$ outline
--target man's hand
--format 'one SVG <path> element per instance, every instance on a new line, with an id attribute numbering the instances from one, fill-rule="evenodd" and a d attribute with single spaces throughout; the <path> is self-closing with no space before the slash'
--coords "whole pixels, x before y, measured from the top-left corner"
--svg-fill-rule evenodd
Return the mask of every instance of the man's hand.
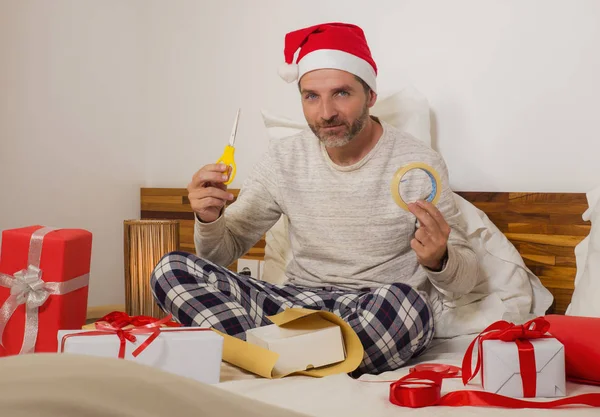
<path id="1" fill-rule="evenodd" d="M 205 166 L 195 173 L 187 188 L 189 201 L 193 210 L 200 220 L 207 223 L 213 222 L 219 217 L 221 212 L 227 201 L 232 201 L 234 197 L 232 194 L 227 192 L 227 187 L 224 183 L 228 178 L 228 167 L 224 164 L 210 164 Z"/>
<path id="2" fill-rule="evenodd" d="M 433 204 L 423 201 L 419 201 L 415 203 L 408 204 L 409 211 L 414 214 L 420 222 L 420 226 L 417 230 L 414 237 L 411 242 L 411 247 L 416 253 L 418 261 L 420 264 L 432 270 L 437 271 L 442 270 L 445 257 L 447 256 L 447 244 L 451 229 L 438 209 Z"/>

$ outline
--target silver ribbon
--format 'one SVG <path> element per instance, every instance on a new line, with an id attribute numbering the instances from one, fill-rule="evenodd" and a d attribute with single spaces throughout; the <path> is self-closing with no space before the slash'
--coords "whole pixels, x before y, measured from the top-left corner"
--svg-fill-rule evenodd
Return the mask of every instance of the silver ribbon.
<path id="1" fill-rule="evenodd" d="M 31 237 L 28 258 L 28 268 L 16 272 L 13 276 L 0 273 L 0 286 L 10 288 L 10 295 L 0 309 L 0 346 L 2 343 L 5 327 L 16 310 L 23 303 L 26 309 L 25 330 L 20 354 L 33 353 L 37 339 L 39 321 L 38 316 L 38 310 L 48 299 L 50 295 L 63 295 L 84 287 L 89 284 L 89 273 L 64 282 L 44 282 L 42 278 L 43 271 L 39 269 L 44 236 L 57 228 L 44 227 L 34 232 Z"/>

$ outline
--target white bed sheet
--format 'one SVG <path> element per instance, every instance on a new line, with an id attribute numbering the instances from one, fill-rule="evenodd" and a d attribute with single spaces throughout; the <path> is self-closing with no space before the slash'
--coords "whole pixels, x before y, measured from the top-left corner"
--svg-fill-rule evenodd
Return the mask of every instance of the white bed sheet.
<path id="1" fill-rule="evenodd" d="M 360 417 L 373 416 L 382 417 L 403 415 L 420 416 L 466 416 L 470 415 L 503 416 L 536 416 L 557 415 L 572 417 L 596 416 L 600 415 L 600 410 L 592 408 L 561 408 L 553 410 L 539 410 L 533 409 L 513 410 L 498 408 L 466 407 L 429 407 L 418 409 L 398 407 L 389 402 L 389 382 L 366 382 L 370 381 L 395 381 L 408 373 L 409 367 L 417 363 L 432 362 L 461 366 L 463 354 L 473 338 L 473 334 L 449 339 L 436 339 L 428 351 L 411 364 L 399 370 L 378 375 L 366 375 L 355 381 L 344 373 L 323 378 L 295 376 L 274 380 L 260 378 L 227 364 L 222 367 L 221 383 L 217 387 L 268 403 L 316 417 L 327 416 Z M 467 389 L 481 389 L 478 377 L 466 387 L 462 386 L 461 379 L 445 379 L 441 394 L 451 391 Z M 567 383 L 567 396 L 600 391 L 600 387 Z"/>

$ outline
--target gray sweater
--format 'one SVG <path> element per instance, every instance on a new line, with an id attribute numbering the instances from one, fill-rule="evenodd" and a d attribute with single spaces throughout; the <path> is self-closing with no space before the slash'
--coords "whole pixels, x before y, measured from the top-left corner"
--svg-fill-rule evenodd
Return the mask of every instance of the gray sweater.
<path id="1" fill-rule="evenodd" d="M 238 199 L 225 210 L 223 215 L 212 223 L 195 223 L 195 245 L 199 256 L 221 265 L 228 265 L 243 255 L 285 214 L 289 221 L 290 244 L 293 257 L 286 270 L 287 283 L 307 287 L 334 286 L 346 289 L 356 289 L 400 282 L 429 293 L 433 287 L 453 297 L 468 293 L 476 284 L 478 271 L 476 256 L 466 239 L 464 224 L 450 189 L 446 165 L 441 156 L 418 140 L 382 121 L 383 134 L 373 149 L 359 162 L 350 166 L 339 166 L 332 162 L 325 149 L 311 131 L 271 142 L 268 150 L 241 188 Z M 416 256 L 409 244 L 417 228 L 416 216 L 398 206 L 392 198 L 390 184 L 396 170 L 411 162 L 425 162 L 434 168 L 442 178 L 441 193 L 437 206 L 452 229 L 448 244 L 448 259 L 442 271 L 434 272 L 418 264 Z M 413 175 L 416 171 L 411 171 L 401 186 L 410 196 L 427 195 L 432 183 L 425 175 Z"/>

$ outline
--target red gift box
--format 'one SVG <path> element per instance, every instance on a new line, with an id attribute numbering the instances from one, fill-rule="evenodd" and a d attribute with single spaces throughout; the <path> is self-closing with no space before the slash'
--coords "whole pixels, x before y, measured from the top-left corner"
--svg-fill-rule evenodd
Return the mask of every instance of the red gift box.
<path id="1" fill-rule="evenodd" d="M 600 386 L 600 317 L 594 317 L 570 316 L 563 315 L 548 315 L 544 317 L 550 324 L 550 333 L 565 346 L 565 350 L 566 372 L 568 380 L 583 384 L 587 384 Z"/>
<path id="2" fill-rule="evenodd" d="M 57 334 L 59 329 L 80 329 L 85 323 L 87 310 L 89 273 L 90 269 L 92 242 L 92 233 L 81 229 L 57 229 L 40 226 L 33 226 L 24 228 L 3 231 L 0 257 L 0 337 L 4 350 L 3 355 L 37 352 L 58 352 Z"/>

